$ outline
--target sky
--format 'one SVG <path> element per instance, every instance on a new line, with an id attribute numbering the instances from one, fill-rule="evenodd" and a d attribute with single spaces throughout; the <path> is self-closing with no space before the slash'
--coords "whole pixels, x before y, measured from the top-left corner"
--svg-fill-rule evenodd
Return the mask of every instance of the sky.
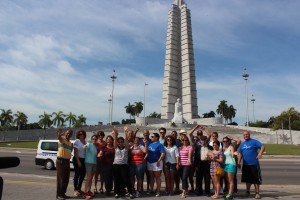
<path id="1" fill-rule="evenodd" d="M 128 103 L 143 101 L 145 93 L 145 112 L 146 116 L 153 112 L 161 113 L 161 105 L 168 12 L 174 0 L 87 0 L 48 0 L 44 1 L 28 0 L 5 0 L 0 2 L 0 109 L 10 109 L 15 113 L 19 111 L 26 113 L 29 122 L 38 122 L 40 114 L 62 111 L 66 114 L 71 112 L 77 115 L 83 114 L 87 119 L 87 124 L 91 125 L 101 122 L 106 124 L 109 120 L 109 99 L 112 92 L 112 83 L 111 76 L 114 70 L 117 77 L 114 83 L 113 121 L 120 121 L 129 117 L 124 108 Z M 220 0 L 216 1 L 206 0 L 186 0 L 187 6 L 191 11 L 196 71 L 197 91 L 199 115 L 216 109 L 221 100 L 226 100 L 228 105 L 233 105 L 237 110 L 235 121 L 243 125 L 246 120 L 246 102 L 245 81 L 242 76 L 245 67 L 249 75 L 248 86 L 248 97 L 249 120 L 267 120 L 292 106 L 299 111 L 300 87 L 300 11 L 299 13 L 300 1 L 296 0 L 283 1 L 279 0 Z M 251 101 L 252 93 L 255 99 L 254 106 Z"/>

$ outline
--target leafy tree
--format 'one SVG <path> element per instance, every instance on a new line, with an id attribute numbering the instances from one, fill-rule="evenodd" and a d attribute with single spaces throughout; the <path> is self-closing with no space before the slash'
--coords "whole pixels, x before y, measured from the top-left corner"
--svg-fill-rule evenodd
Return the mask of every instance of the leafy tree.
<path id="1" fill-rule="evenodd" d="M 57 128 L 61 127 L 64 123 L 65 119 L 64 118 L 65 116 L 62 111 L 58 111 L 60 112 L 53 112 L 52 115 L 54 115 L 53 122 L 54 125 L 57 125 Z"/>
<path id="2" fill-rule="evenodd" d="M 257 120 L 256 122 L 249 122 L 249 126 L 253 127 L 257 127 L 268 128 L 269 127 L 269 123 L 261 120 Z"/>
<path id="3" fill-rule="evenodd" d="M 11 125 L 13 122 L 13 118 L 14 120 L 13 115 L 11 109 L 6 110 L 2 109 L 1 110 L 2 112 L 0 116 L 1 125 L 3 129 L 4 130 L 8 130 L 8 129 Z"/>
<path id="4" fill-rule="evenodd" d="M 228 109 L 227 101 L 223 100 L 221 100 L 219 105 L 218 106 L 217 110 L 216 111 L 217 113 L 221 115 L 222 121 L 224 117 L 225 119 L 227 109 Z"/>
<path id="5" fill-rule="evenodd" d="M 135 102 L 134 111 L 136 116 L 138 117 L 141 112 L 143 111 L 143 103 L 141 102 Z"/>
<path id="6" fill-rule="evenodd" d="M 131 116 L 135 116 L 135 112 L 134 105 L 130 104 L 130 101 L 126 107 L 125 105 L 126 113 L 129 114 L 131 120 Z"/>
<path id="7" fill-rule="evenodd" d="M 161 118 L 161 114 L 159 114 L 155 112 L 151 113 L 146 117 L 153 118 Z"/>
<path id="8" fill-rule="evenodd" d="M 295 109 L 294 107 L 289 107 L 287 111 L 283 111 L 281 114 L 283 117 L 288 119 L 288 125 L 290 134 L 291 144 L 293 144 L 293 141 L 291 131 L 291 120 L 298 120 L 299 118 L 299 114 Z"/>
<path id="9" fill-rule="evenodd" d="M 71 125 L 74 125 L 76 121 L 76 115 L 71 112 L 70 113 L 66 115 L 65 121 L 69 121 L 69 128 L 71 128 Z"/>
<path id="10" fill-rule="evenodd" d="M 48 128 L 51 127 L 52 123 L 51 117 L 53 116 L 49 114 L 48 115 L 45 111 L 44 114 L 39 116 L 40 119 L 38 123 L 40 123 L 38 124 L 44 128 L 45 131 L 47 127 Z"/>
<path id="11" fill-rule="evenodd" d="M 216 114 L 215 113 L 214 111 L 209 111 L 211 112 L 205 113 L 203 114 L 203 118 L 214 118 Z"/>
<path id="12" fill-rule="evenodd" d="M 112 125 L 120 125 L 120 122 L 119 121 L 116 121 L 112 122 Z"/>
<path id="13" fill-rule="evenodd" d="M 234 105 L 230 105 L 227 109 L 226 113 L 226 117 L 230 120 L 230 123 L 232 123 L 232 119 L 234 118 L 236 114 L 236 109 L 232 106 Z"/>
<path id="14" fill-rule="evenodd" d="M 28 123 L 28 118 L 23 112 L 17 111 L 18 112 L 14 114 L 14 123 L 18 125 L 17 126 L 18 132 L 21 128 L 21 126 L 26 127 L 27 121 Z"/>
<path id="15" fill-rule="evenodd" d="M 80 115 L 79 115 L 76 121 L 75 126 L 77 128 L 82 128 L 85 124 L 86 126 L 86 117 L 82 116 L 84 115 L 82 114 Z"/>

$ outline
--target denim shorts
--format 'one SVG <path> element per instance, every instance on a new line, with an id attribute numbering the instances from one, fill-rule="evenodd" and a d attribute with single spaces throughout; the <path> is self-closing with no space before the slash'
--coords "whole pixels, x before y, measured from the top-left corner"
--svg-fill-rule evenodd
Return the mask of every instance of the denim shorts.
<path id="1" fill-rule="evenodd" d="M 236 165 L 230 164 L 226 164 L 224 167 L 224 171 L 227 173 L 235 173 L 236 171 Z"/>
<path id="2" fill-rule="evenodd" d="M 86 163 L 85 162 L 86 172 L 96 173 L 97 169 L 97 165 L 96 164 Z"/>
<path id="3" fill-rule="evenodd" d="M 146 163 L 144 162 L 140 164 L 132 164 L 131 162 L 130 167 L 130 174 L 131 176 L 135 176 L 138 179 L 143 177 L 144 175 L 144 174 L 146 167 Z"/>
<path id="4" fill-rule="evenodd" d="M 170 171 L 176 171 L 176 163 L 165 163 L 166 169 Z"/>

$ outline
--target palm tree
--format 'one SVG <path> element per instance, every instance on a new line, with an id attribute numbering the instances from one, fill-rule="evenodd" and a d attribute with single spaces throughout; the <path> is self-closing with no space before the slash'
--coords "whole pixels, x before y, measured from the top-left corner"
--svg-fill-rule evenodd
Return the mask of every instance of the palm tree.
<path id="1" fill-rule="evenodd" d="M 219 105 L 218 106 L 217 110 L 216 111 L 217 113 L 221 115 L 222 120 L 223 122 L 223 119 L 226 115 L 227 107 L 228 109 L 227 101 L 223 100 L 221 100 Z"/>
<path id="2" fill-rule="evenodd" d="M 14 117 L 13 117 L 11 109 L 6 110 L 2 109 L 1 110 L 2 112 L 0 116 L 1 124 L 1 126 L 5 129 L 3 130 L 7 130 L 10 125 L 12 124 Z"/>
<path id="3" fill-rule="evenodd" d="M 130 103 L 129 101 L 127 106 L 125 106 L 126 112 L 126 113 L 130 115 L 130 120 L 132 115 L 133 117 L 135 115 L 134 110 L 134 105 L 130 104 Z"/>
<path id="4" fill-rule="evenodd" d="M 227 115 L 228 113 L 228 118 L 230 121 L 230 123 L 232 123 L 232 119 L 234 118 L 236 114 L 236 109 L 232 106 L 234 105 L 230 105 L 228 108 Z"/>
<path id="5" fill-rule="evenodd" d="M 2 109 L 1 110 L 2 112 L 0 116 L 0 120 L 2 128 L 4 131 L 7 131 L 13 121 L 13 117 L 11 109 L 6 110 Z M 5 132 L 3 134 L 2 140 L 5 141 Z"/>
<path id="6" fill-rule="evenodd" d="M 40 119 L 38 123 L 44 128 L 44 138 L 45 140 L 46 133 L 46 129 L 50 127 L 52 125 L 52 121 L 51 119 L 52 115 L 48 114 L 45 112 L 44 113 L 44 114 L 39 116 Z"/>
<path id="7" fill-rule="evenodd" d="M 54 125 L 57 125 L 57 128 L 61 127 L 64 123 L 65 119 L 64 121 L 65 113 L 64 115 L 62 111 L 58 111 L 60 112 L 55 113 L 57 112 L 53 112 L 52 115 L 54 115 L 53 121 L 52 119 Z"/>
<path id="8" fill-rule="evenodd" d="M 17 125 L 18 130 L 17 141 L 19 141 L 19 133 L 21 125 L 24 125 L 22 126 L 26 125 L 28 120 L 27 121 L 28 117 L 22 112 L 18 111 L 16 112 L 18 113 L 14 114 L 15 120 L 14 118 L 14 123 L 18 124 Z"/>
<path id="9" fill-rule="evenodd" d="M 82 116 L 84 115 L 82 114 L 80 115 L 79 115 L 77 120 L 76 121 L 75 126 L 76 124 L 76 128 L 80 128 L 78 127 L 82 128 L 82 126 L 86 125 L 86 117 Z"/>
<path id="10" fill-rule="evenodd" d="M 66 115 L 65 121 L 69 121 L 69 128 L 71 128 L 71 124 L 74 125 L 76 121 L 76 115 L 74 115 L 71 111 L 70 113 Z"/>
<path id="11" fill-rule="evenodd" d="M 282 115 L 287 117 L 288 118 L 289 130 L 291 142 L 292 145 L 293 143 L 291 131 L 291 119 L 297 117 L 299 114 L 295 109 L 294 107 L 289 107 L 287 111 L 282 112 Z"/>
<path id="12" fill-rule="evenodd" d="M 135 102 L 134 111 L 137 117 L 139 116 L 139 115 L 143 110 L 143 103 L 141 102 Z"/>

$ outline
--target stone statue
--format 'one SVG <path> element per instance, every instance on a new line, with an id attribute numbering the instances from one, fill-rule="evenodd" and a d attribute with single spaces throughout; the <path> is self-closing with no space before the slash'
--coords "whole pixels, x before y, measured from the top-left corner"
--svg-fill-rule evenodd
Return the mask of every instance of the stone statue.
<path id="1" fill-rule="evenodd" d="M 176 123 L 180 123 L 180 124 L 184 122 L 182 111 L 182 104 L 180 102 L 180 98 L 178 98 L 176 104 L 175 102 L 175 107 L 174 116 L 172 120 L 172 122 Z"/>

